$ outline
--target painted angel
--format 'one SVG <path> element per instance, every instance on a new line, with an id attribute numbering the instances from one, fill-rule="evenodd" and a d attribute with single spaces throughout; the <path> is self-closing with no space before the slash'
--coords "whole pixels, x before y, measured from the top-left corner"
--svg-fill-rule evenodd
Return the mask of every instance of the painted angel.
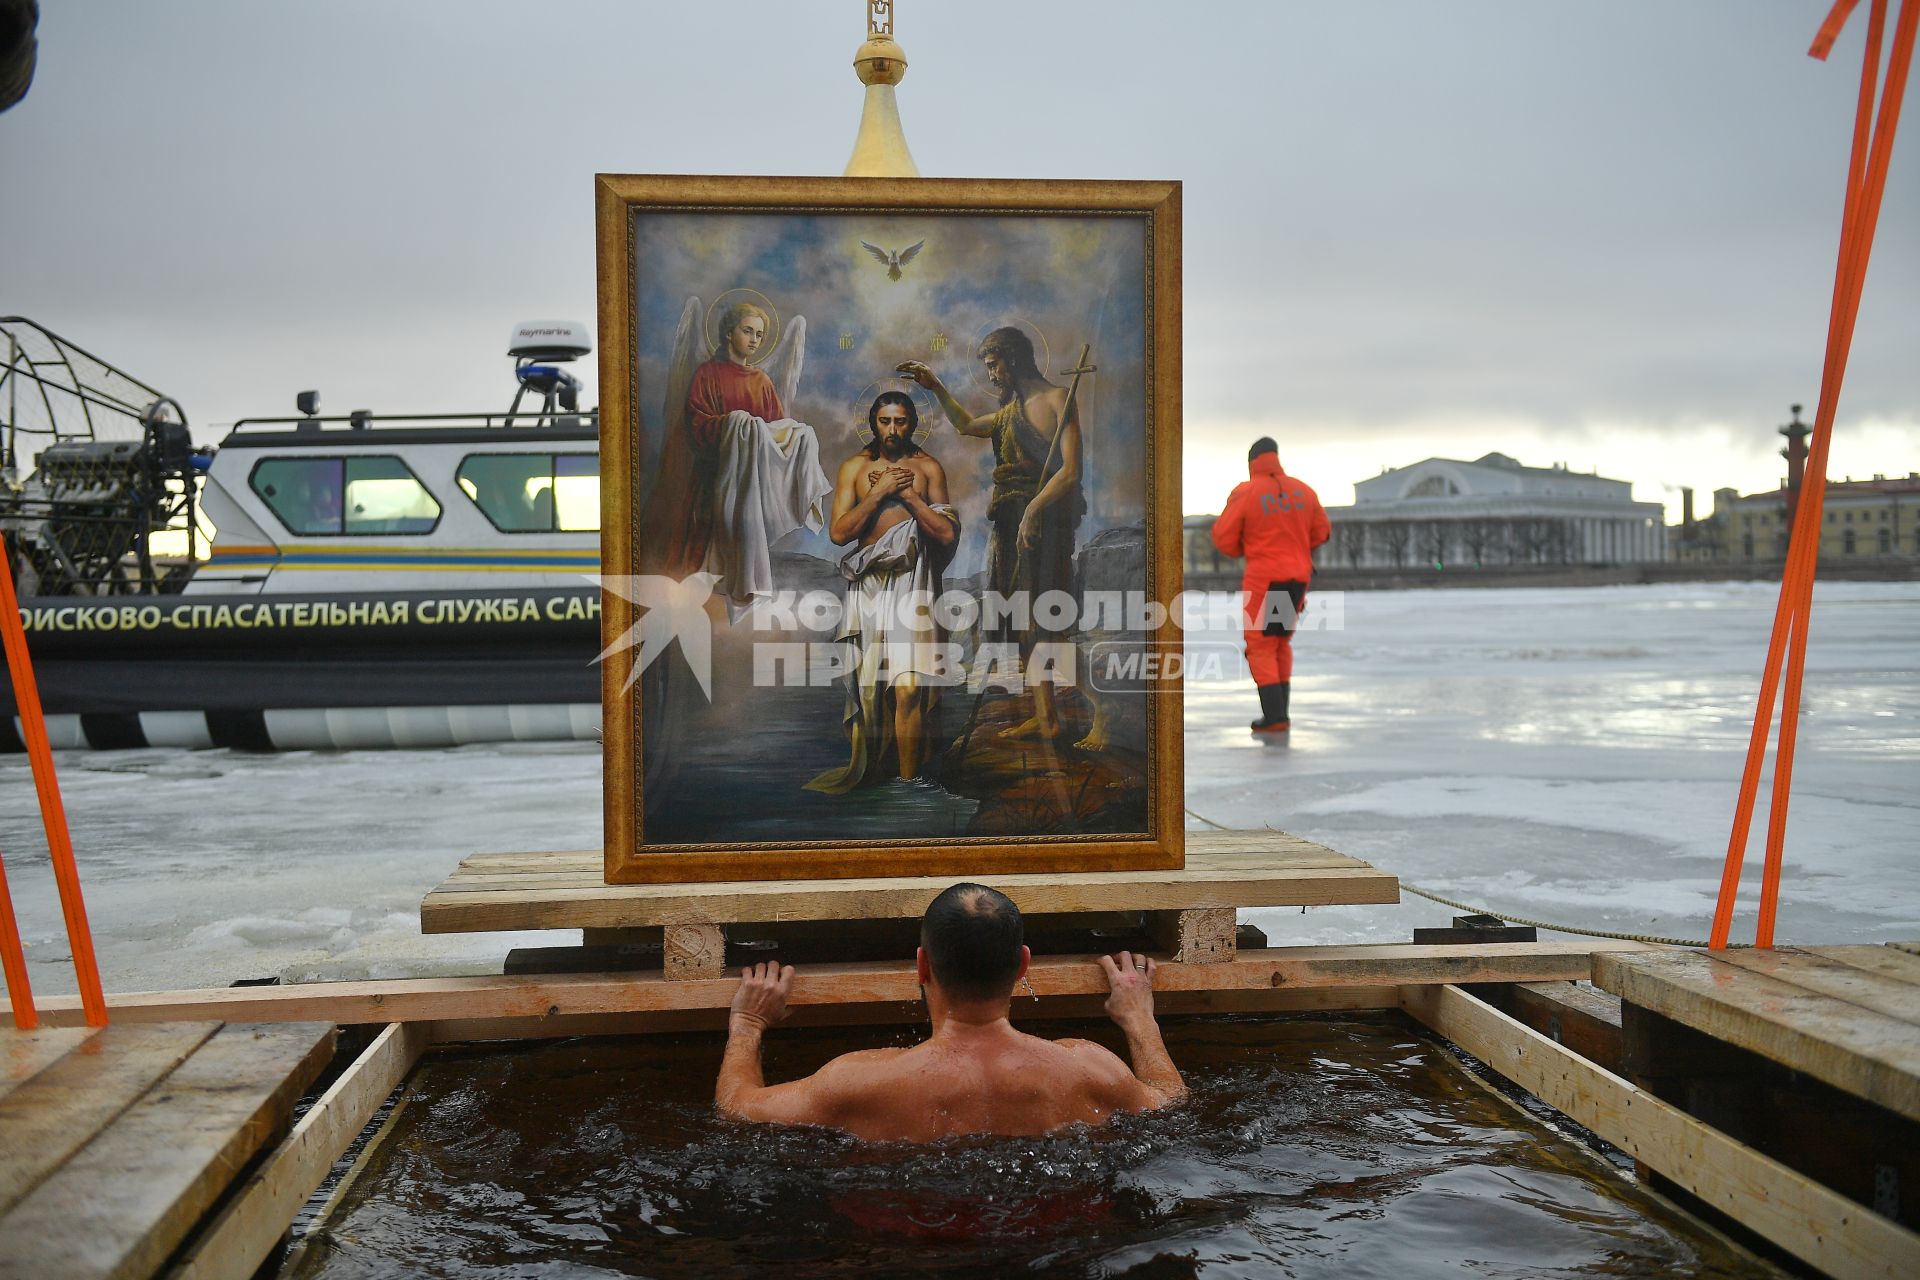
<path id="1" fill-rule="evenodd" d="M 678 580 L 701 570 L 716 575 L 715 593 L 726 598 L 734 618 L 773 589 L 772 545 L 799 528 L 820 529 L 830 511 L 833 487 L 820 467 L 815 429 L 788 416 L 804 361 L 805 318 L 796 316 L 764 359 L 759 357 L 772 323 L 767 309 L 745 300 L 723 308 L 710 348 L 703 334 L 705 312 L 698 297 L 688 297 L 678 323 L 663 409 L 665 432 L 660 465 L 643 525 L 643 539 L 661 573 Z"/>

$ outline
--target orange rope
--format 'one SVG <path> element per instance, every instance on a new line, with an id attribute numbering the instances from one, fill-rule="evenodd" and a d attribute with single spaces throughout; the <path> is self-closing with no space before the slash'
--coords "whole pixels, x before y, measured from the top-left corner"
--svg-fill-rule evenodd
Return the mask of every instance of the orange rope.
<path id="1" fill-rule="evenodd" d="M 1771 947 L 1775 923 L 1814 578 L 1817 562 L 1831 434 L 1885 186 L 1920 10 L 1916 0 L 1903 0 L 1879 112 L 1873 110 L 1887 0 L 1874 0 L 1864 58 L 1820 398 L 1803 485 L 1798 496 L 1789 549 L 1709 944 L 1718 950 L 1727 944 L 1764 753 L 1783 667 L 1785 687 L 1770 812 L 1756 945 Z M 1824 57 L 1857 0 L 1838 0 L 1814 44 L 1813 56 Z"/>
<path id="2" fill-rule="evenodd" d="M 77 870 L 13 582 L 10 555 L 0 541 L 0 641 L 11 678 L 23 735 L 28 749 L 87 1026 L 105 1027 L 107 1014 Z"/>
<path id="3" fill-rule="evenodd" d="M 4 862 L 0 860 L 0 969 L 4 970 L 5 980 L 15 1026 L 21 1030 L 31 1030 L 37 1026 L 37 1013 L 34 1007 L 21 939 L 13 909 L 4 869 Z"/>

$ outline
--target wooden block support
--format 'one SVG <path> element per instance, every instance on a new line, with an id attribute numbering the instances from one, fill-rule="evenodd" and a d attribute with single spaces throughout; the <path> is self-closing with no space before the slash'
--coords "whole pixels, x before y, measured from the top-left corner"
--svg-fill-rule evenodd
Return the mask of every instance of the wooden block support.
<path id="1" fill-rule="evenodd" d="M 1236 914 L 1233 908 L 1202 908 L 1186 910 L 1148 913 L 1148 924 L 1159 948 L 1168 952 L 1170 961 L 1188 964 L 1212 964 L 1230 962 L 1236 956 Z"/>
<path id="2" fill-rule="evenodd" d="M 663 949 L 663 976 L 668 982 L 722 977 L 724 971 L 726 938 L 721 925 L 707 923 L 682 923 L 665 926 Z"/>

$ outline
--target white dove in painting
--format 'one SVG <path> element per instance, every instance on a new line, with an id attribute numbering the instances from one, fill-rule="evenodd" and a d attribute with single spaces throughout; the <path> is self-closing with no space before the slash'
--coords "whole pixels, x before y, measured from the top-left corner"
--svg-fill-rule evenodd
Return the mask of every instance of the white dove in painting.
<path id="1" fill-rule="evenodd" d="M 902 268 L 916 256 L 925 244 L 923 239 L 904 249 L 886 250 L 863 240 L 862 247 L 887 269 L 889 280 L 899 281 L 902 277 Z"/>

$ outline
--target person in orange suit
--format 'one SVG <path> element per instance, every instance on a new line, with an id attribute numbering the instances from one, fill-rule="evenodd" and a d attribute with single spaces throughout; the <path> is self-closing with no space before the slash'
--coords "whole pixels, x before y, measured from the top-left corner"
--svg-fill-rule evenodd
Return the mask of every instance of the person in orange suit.
<path id="1" fill-rule="evenodd" d="M 1313 574 L 1312 551 L 1330 538 L 1330 523 L 1313 488 L 1282 471 L 1274 439 L 1262 437 L 1249 450 L 1249 479 L 1235 487 L 1210 532 L 1215 545 L 1224 556 L 1245 558 L 1241 591 L 1246 596 L 1244 633 L 1247 659 L 1260 697 L 1262 716 L 1250 724 L 1255 733 L 1277 733 L 1289 730 L 1289 697 L 1292 668 L 1291 638 Z"/>

